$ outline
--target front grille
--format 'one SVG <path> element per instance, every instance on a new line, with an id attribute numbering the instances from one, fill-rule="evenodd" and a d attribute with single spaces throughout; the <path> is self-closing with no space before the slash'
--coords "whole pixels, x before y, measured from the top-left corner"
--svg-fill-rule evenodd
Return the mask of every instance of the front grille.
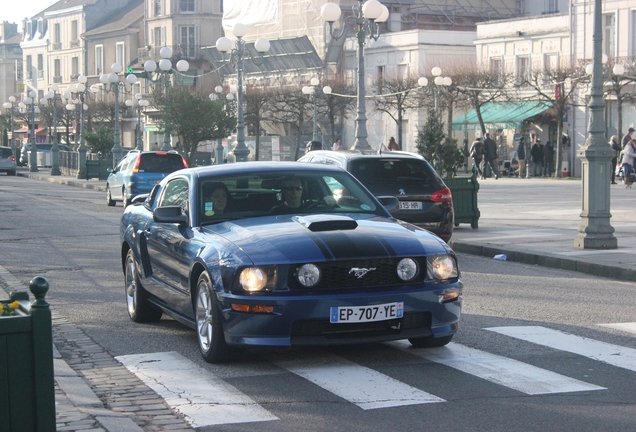
<path id="1" fill-rule="evenodd" d="M 290 267 L 288 282 L 289 290 L 301 290 L 306 291 L 310 290 L 341 289 L 379 286 L 402 285 L 414 283 L 420 283 L 424 281 L 426 265 L 425 259 L 414 258 L 418 262 L 419 274 L 411 282 L 405 282 L 397 276 L 397 265 L 401 258 L 389 258 L 387 259 L 370 259 L 314 263 L 321 269 L 321 278 L 318 284 L 310 288 L 302 286 L 297 279 L 297 272 L 302 264 Z M 368 269 L 367 273 L 361 277 L 356 277 L 353 268 Z"/>
<path id="2" fill-rule="evenodd" d="M 296 321 L 292 324 L 291 337 L 313 337 L 320 336 L 333 339 L 366 337 L 393 334 L 399 334 L 402 330 L 419 329 L 430 329 L 432 320 L 431 314 L 427 312 L 415 313 L 405 314 L 403 318 L 384 321 L 363 323 L 331 323 L 327 320 L 304 320 Z"/>

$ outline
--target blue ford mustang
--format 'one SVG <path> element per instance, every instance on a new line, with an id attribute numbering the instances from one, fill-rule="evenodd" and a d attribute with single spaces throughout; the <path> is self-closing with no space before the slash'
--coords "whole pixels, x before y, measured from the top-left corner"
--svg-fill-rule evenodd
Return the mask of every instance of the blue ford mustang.
<path id="1" fill-rule="evenodd" d="M 462 285 L 455 255 L 443 240 L 427 231 L 391 217 L 389 210 L 399 204 L 394 197 L 375 197 L 349 173 L 336 167 L 288 162 L 250 162 L 179 170 L 166 177 L 143 201 L 127 208 L 121 219 L 121 254 L 129 316 L 136 322 L 158 321 L 164 313 L 195 329 L 202 357 L 210 363 L 231 360 L 241 347 L 285 347 L 305 345 L 334 345 L 407 339 L 416 347 L 442 346 L 451 341 L 460 317 Z"/>

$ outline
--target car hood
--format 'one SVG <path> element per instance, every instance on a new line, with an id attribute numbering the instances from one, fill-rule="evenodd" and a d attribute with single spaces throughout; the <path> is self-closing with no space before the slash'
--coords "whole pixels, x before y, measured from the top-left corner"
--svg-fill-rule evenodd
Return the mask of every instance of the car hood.
<path id="1" fill-rule="evenodd" d="M 245 253 L 255 263 L 264 264 L 302 262 L 313 262 L 367 258 L 380 258 L 402 256 L 419 256 L 434 253 L 447 253 L 451 251 L 443 241 L 433 234 L 407 223 L 387 218 L 319 214 L 292 216 L 287 215 L 235 220 L 205 227 L 203 231 L 212 236 L 220 235 Z"/>

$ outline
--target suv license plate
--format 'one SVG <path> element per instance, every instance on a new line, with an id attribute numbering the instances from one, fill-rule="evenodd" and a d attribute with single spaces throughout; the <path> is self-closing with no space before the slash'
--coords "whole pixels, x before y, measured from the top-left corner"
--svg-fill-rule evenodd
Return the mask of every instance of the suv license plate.
<path id="1" fill-rule="evenodd" d="M 404 302 L 396 302 L 377 305 L 363 306 L 335 307 L 330 307 L 330 323 L 355 323 L 381 321 L 403 317 L 404 309 Z"/>
<path id="2" fill-rule="evenodd" d="M 422 210 L 423 207 L 422 202 L 402 201 L 400 201 L 399 205 L 399 209 L 404 210 Z"/>

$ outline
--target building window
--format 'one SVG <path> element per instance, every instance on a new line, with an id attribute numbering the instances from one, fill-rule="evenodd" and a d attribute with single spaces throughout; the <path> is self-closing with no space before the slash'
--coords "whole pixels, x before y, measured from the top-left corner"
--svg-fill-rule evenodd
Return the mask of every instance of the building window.
<path id="1" fill-rule="evenodd" d="M 530 64 L 530 58 L 527 56 L 518 56 L 516 64 L 516 76 L 518 84 L 522 84 L 530 79 L 530 71 L 531 73 Z"/>
<path id="2" fill-rule="evenodd" d="M 554 72 L 558 70 L 559 66 L 559 61 L 558 56 L 555 52 L 554 54 L 544 54 L 544 69 L 543 80 L 544 84 L 554 81 L 550 78 L 556 75 Z"/>
<path id="3" fill-rule="evenodd" d="M 161 27 L 156 27 L 154 30 L 154 45 L 157 47 L 163 46 L 162 35 Z"/>
<path id="4" fill-rule="evenodd" d="M 188 58 L 195 58 L 195 29 L 192 25 L 187 27 L 180 27 L 180 49 L 182 55 Z"/>
<path id="5" fill-rule="evenodd" d="M 61 71 L 61 62 L 59 59 L 55 59 L 54 62 L 54 71 L 53 82 L 56 83 L 60 83 L 62 82 Z"/>
<path id="6" fill-rule="evenodd" d="M 57 24 L 54 24 L 54 30 L 53 34 L 54 38 L 54 44 L 59 45 L 61 44 L 61 27 L 59 23 L 55 23 Z M 60 49 L 62 47 L 60 47 L 56 49 Z"/>
<path id="7" fill-rule="evenodd" d="M 397 75 L 399 79 L 403 79 L 407 77 L 407 73 L 408 69 L 407 70 L 407 65 L 403 64 L 399 64 L 398 66 L 397 64 Z"/>
<path id="8" fill-rule="evenodd" d="M 103 46 L 98 44 L 95 48 L 95 75 L 100 75 L 104 73 L 103 62 Z"/>
<path id="9" fill-rule="evenodd" d="M 154 16 L 157 17 L 162 15 L 162 10 L 161 0 L 154 0 Z"/>
<path id="10" fill-rule="evenodd" d="M 376 77 L 377 83 L 380 87 L 383 86 L 384 76 L 385 70 L 385 66 L 377 66 L 376 71 Z"/>
<path id="11" fill-rule="evenodd" d="M 503 74 L 503 63 L 501 57 L 496 57 L 498 58 L 490 58 L 490 71 L 495 77 L 496 75 L 496 83 L 500 85 Z"/>
<path id="12" fill-rule="evenodd" d="M 44 77 L 44 58 L 43 54 L 38 54 L 37 57 L 37 67 L 38 79 L 43 79 Z"/>
<path id="13" fill-rule="evenodd" d="M 73 20 L 72 22 L 71 20 L 71 40 L 75 41 L 78 40 L 78 22 L 77 20 Z"/>
<path id="14" fill-rule="evenodd" d="M 26 65 L 27 79 L 31 80 L 33 79 L 32 60 L 32 56 L 28 55 L 26 57 Z"/>
<path id="15" fill-rule="evenodd" d="M 124 67 L 126 66 L 125 57 L 125 47 L 123 42 L 120 42 L 116 43 L 116 51 L 115 60 L 116 62 Z"/>
<path id="16" fill-rule="evenodd" d="M 179 10 L 181 13 L 188 12 L 195 12 L 195 7 L 194 0 L 179 0 Z"/>
<path id="17" fill-rule="evenodd" d="M 603 52 L 609 57 L 614 57 L 616 53 L 615 26 L 615 14 L 603 14 Z"/>
<path id="18" fill-rule="evenodd" d="M 79 75 L 79 57 L 73 57 L 71 60 L 71 69 L 72 71 L 71 76 L 71 80 L 76 80 Z"/>

